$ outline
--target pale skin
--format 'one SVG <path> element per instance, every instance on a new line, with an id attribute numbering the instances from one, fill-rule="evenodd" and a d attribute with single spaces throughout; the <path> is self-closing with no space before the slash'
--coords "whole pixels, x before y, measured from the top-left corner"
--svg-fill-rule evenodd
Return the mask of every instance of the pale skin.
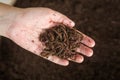
<path id="1" fill-rule="evenodd" d="M 25 8 L 25 9 L 9 6 L 5 4 L 0 3 L 0 35 L 6 37 L 10 39 L 18 45 L 23 48 L 41 57 L 43 56 L 40 55 L 40 54 L 45 47 L 39 40 L 39 37 L 40 33 L 44 32 L 44 29 L 47 29 L 54 26 L 59 24 L 63 24 L 71 28 L 75 25 L 75 23 L 67 17 L 64 15 L 58 12 L 48 8 L 41 8 L 43 7 L 35 8 Z M 89 47 L 94 47 L 95 43 L 95 41 L 89 37 L 82 33 L 83 37 L 84 35 L 82 42 L 81 40 L 81 45 L 76 51 L 80 53 L 82 53 L 78 55 L 77 53 L 76 57 L 76 61 L 75 59 L 74 62 L 78 63 L 82 63 L 84 59 L 84 57 L 83 55 L 90 57 L 93 55 L 93 50 Z M 67 59 L 61 59 L 56 56 L 50 56 L 47 58 L 43 57 L 44 59 L 46 59 L 50 61 L 63 66 L 67 66 L 69 63 L 69 61 L 73 61 L 73 60 Z"/>

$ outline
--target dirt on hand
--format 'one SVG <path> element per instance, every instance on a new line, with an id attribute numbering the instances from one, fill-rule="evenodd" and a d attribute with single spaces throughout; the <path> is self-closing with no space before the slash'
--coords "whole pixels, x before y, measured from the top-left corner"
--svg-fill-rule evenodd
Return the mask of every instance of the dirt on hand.
<path id="1" fill-rule="evenodd" d="M 79 31 L 74 28 L 70 28 L 64 25 L 57 25 L 59 26 L 55 26 L 51 28 L 45 30 L 45 32 L 44 32 L 40 35 L 39 39 L 46 47 L 40 55 L 44 57 L 47 57 L 51 55 L 55 55 L 59 57 L 64 59 L 68 59 L 69 58 L 74 60 L 76 58 L 74 57 L 77 53 L 78 54 L 80 53 L 76 52 L 76 50 L 80 45 L 82 43 L 80 43 L 83 38 L 83 36 Z"/>

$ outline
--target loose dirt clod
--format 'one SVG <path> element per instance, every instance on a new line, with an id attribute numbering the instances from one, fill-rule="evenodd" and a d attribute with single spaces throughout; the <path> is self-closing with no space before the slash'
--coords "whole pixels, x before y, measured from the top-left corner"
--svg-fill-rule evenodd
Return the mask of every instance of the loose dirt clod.
<path id="1" fill-rule="evenodd" d="M 79 47 L 81 43 L 80 42 L 83 38 L 83 36 L 80 32 L 73 28 L 70 28 L 66 26 L 62 25 L 58 25 L 58 26 L 53 27 L 45 30 L 45 32 L 41 34 L 40 35 L 39 39 L 46 47 L 40 55 L 44 57 L 48 57 L 50 55 L 55 55 L 63 59 L 67 59 L 68 58 L 73 59 L 73 55 L 74 56 L 78 53 L 74 50 Z"/>

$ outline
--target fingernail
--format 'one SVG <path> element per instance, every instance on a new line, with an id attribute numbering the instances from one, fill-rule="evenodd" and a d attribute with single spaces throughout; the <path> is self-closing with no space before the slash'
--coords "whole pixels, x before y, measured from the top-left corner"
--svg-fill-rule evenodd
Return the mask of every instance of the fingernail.
<path id="1" fill-rule="evenodd" d="M 80 56 L 82 57 L 78 59 L 78 63 L 82 63 L 84 61 L 84 57 Z"/>
<path id="2" fill-rule="evenodd" d="M 96 46 L 95 45 L 95 41 L 93 41 L 92 47 Z"/>
<path id="3" fill-rule="evenodd" d="M 58 60 L 60 61 L 56 63 L 60 64 L 64 66 L 68 66 L 69 65 L 69 61 L 62 59 L 63 60 Z"/>
<path id="4" fill-rule="evenodd" d="M 91 57 L 93 54 L 93 50 L 90 50 L 88 56 L 89 57 Z"/>
<path id="5" fill-rule="evenodd" d="M 74 24 L 76 23 L 72 22 L 70 24 L 72 27 L 76 25 Z"/>
<path id="6" fill-rule="evenodd" d="M 66 60 L 64 63 L 64 66 L 68 66 L 69 64 L 68 60 L 67 62 Z"/>

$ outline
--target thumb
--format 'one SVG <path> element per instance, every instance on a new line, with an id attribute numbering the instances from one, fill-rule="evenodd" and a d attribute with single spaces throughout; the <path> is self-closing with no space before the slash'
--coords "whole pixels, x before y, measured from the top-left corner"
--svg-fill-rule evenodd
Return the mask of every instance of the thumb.
<path id="1" fill-rule="evenodd" d="M 70 19 L 64 15 L 56 11 L 55 11 L 51 14 L 50 18 L 53 22 L 63 24 L 67 26 L 71 27 L 75 26 L 75 23 Z"/>

